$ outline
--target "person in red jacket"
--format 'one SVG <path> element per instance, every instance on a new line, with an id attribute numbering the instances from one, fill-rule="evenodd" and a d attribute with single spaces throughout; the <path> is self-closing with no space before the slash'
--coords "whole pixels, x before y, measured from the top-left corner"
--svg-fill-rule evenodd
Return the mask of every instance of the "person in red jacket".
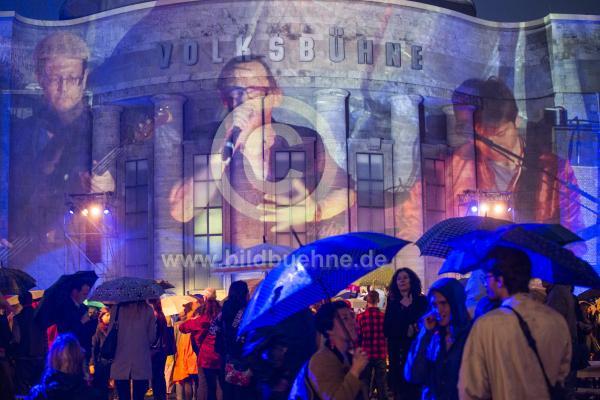
<path id="1" fill-rule="evenodd" d="M 207 298 L 204 304 L 198 310 L 198 316 L 184 322 L 179 326 L 179 330 L 183 333 L 188 333 L 192 334 L 193 346 L 197 354 L 198 370 L 202 369 L 206 378 L 207 386 L 207 400 L 216 400 L 217 386 L 217 379 L 222 387 L 223 381 L 221 374 L 221 357 L 215 349 L 216 332 L 211 329 L 212 323 L 219 314 L 221 310 L 220 305 L 216 299 L 212 298 Z"/>
<path id="2" fill-rule="evenodd" d="M 367 302 L 367 309 L 357 316 L 358 338 L 359 345 L 367 354 L 369 358 L 369 363 L 361 376 L 364 386 L 368 391 L 369 399 L 373 388 L 377 390 L 377 398 L 380 400 L 387 399 L 386 376 L 386 365 L 387 351 L 386 338 L 384 334 L 384 313 L 378 308 L 379 298 L 379 293 L 375 291 L 371 291 L 364 297 Z M 371 376 L 374 375 L 375 388 L 371 387 Z"/>

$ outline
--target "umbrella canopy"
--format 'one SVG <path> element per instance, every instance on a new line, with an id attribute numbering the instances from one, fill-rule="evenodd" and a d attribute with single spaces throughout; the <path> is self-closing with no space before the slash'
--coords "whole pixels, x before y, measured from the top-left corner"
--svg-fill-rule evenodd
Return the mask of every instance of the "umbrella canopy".
<path id="1" fill-rule="evenodd" d="M 154 281 L 148 279 L 129 277 L 122 277 L 113 280 L 104 282 L 96 288 L 90 299 L 95 301 L 99 301 L 107 303 L 119 303 L 140 301 L 159 298 L 164 293 L 164 289 Z"/>
<path id="2" fill-rule="evenodd" d="M 260 327 L 273 325 L 323 299 L 331 297 L 362 276 L 391 261 L 398 251 L 410 242 L 382 234 L 366 232 L 358 232 L 325 238 L 306 245 L 291 253 L 276 267 L 270 272 L 252 297 L 245 311 L 240 327 L 240 334 Z"/>
<path id="3" fill-rule="evenodd" d="M 555 243 L 561 246 L 576 242 L 583 241 L 583 239 L 570 230 L 559 224 L 526 223 L 515 224 L 516 227 L 521 227 L 526 230 L 541 235 L 546 239 Z"/>
<path id="4" fill-rule="evenodd" d="M 392 266 L 385 266 L 374 270 L 376 271 L 371 272 L 359 279 L 356 283 L 360 286 L 376 285 L 379 286 L 388 286 L 395 271 Z"/>
<path id="5" fill-rule="evenodd" d="M 69 275 L 63 275 L 52 285 L 45 291 L 40 305 L 36 310 L 36 320 L 45 327 L 52 325 L 57 321 L 57 317 L 62 311 L 64 303 L 70 300 L 71 292 L 73 288 L 86 284 L 91 288 L 95 283 L 98 277 L 94 271 L 80 271 Z"/>
<path id="6" fill-rule="evenodd" d="M 532 276 L 550 283 L 600 288 L 600 277 L 590 264 L 576 256 L 570 251 L 536 233 L 529 231 L 522 227 L 518 227 L 501 228 L 494 232 L 482 231 L 475 231 L 467 234 L 448 243 L 453 248 L 459 251 L 452 252 L 440 270 L 440 274 L 450 272 L 464 273 L 480 268 L 490 250 L 495 246 L 503 246 L 515 248 L 523 251 L 529 256 L 532 266 Z"/>
<path id="7" fill-rule="evenodd" d="M 421 236 L 415 243 L 421 251 L 421 256 L 434 256 L 444 258 L 448 256 L 452 249 L 447 243 L 448 241 L 456 238 L 473 231 L 478 230 L 483 230 L 492 231 L 502 226 L 512 224 L 512 222 L 489 217 L 475 216 L 467 216 L 447 219 L 436 224 Z"/>
<path id="8" fill-rule="evenodd" d="M 36 286 L 36 280 L 24 271 L 17 269 L 0 267 L 0 292 L 6 295 L 16 295 L 29 290 Z"/>
<path id="9" fill-rule="evenodd" d="M 180 313 L 183 309 L 185 304 L 193 302 L 198 301 L 198 299 L 194 297 L 186 295 L 162 295 L 161 298 L 161 304 L 164 315 L 175 315 Z"/>

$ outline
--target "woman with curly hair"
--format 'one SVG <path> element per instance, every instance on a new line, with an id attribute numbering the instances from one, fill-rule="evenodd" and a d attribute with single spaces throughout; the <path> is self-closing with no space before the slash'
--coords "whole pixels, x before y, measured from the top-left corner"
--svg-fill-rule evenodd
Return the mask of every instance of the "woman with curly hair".
<path id="1" fill-rule="evenodd" d="M 388 384 L 396 400 L 402 399 L 411 400 L 420 398 L 419 386 L 408 383 L 404 378 L 404 367 L 410 347 L 418 332 L 418 321 L 428 310 L 428 300 L 422 293 L 421 281 L 414 271 L 408 268 L 400 268 L 394 273 L 389 286 L 389 297 L 384 319 L 384 333 L 388 342 L 389 367 Z"/>

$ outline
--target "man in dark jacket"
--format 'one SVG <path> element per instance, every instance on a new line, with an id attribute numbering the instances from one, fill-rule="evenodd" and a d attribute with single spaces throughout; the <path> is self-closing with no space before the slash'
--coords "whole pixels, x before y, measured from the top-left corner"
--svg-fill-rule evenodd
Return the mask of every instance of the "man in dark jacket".
<path id="1" fill-rule="evenodd" d="M 32 386 L 38 382 L 44 370 L 44 363 L 47 350 L 47 340 L 45 330 L 34 321 L 34 310 L 32 306 L 32 296 L 30 292 L 26 291 L 19 295 L 19 301 L 23 308 L 21 312 L 14 317 L 12 336 L 15 347 L 16 369 L 16 385 L 17 393 L 24 395 L 28 393 Z"/>
<path id="2" fill-rule="evenodd" d="M 56 321 L 57 329 L 59 334 L 70 333 L 74 334 L 80 343 L 84 343 L 91 342 L 91 336 L 94 332 L 91 333 L 90 338 L 86 338 L 86 335 L 90 333 L 85 330 L 85 324 L 89 322 L 90 318 L 86 307 L 82 304 L 89 294 L 90 288 L 88 284 L 77 281 L 71 289 L 70 297 L 67 299 L 61 312 L 58 316 L 58 320 Z"/>

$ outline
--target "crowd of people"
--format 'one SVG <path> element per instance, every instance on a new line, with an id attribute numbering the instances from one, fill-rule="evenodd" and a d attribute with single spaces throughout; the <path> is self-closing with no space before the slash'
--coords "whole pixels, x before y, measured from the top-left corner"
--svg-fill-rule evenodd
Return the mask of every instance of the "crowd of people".
<path id="1" fill-rule="evenodd" d="M 482 265 L 487 294 L 475 317 L 467 308 L 467 295 L 463 283 L 453 278 L 442 278 L 433 283 L 425 296 L 418 276 L 409 268 L 397 269 L 390 282 L 385 309 L 381 308 L 380 292 L 368 290 L 365 309 L 357 315 L 347 300 L 325 301 L 314 310 L 305 310 L 272 327 L 263 328 L 239 337 L 238 328 L 251 295 L 244 281 L 232 282 L 225 302 L 217 301 L 214 289 L 209 289 L 184 306 L 179 315 L 164 316 L 160 299 L 117 304 L 91 313 L 82 303 L 90 291 L 86 284 L 72 288 L 69 308 L 64 310 L 59 323 L 47 330 L 37 325 L 31 293 L 26 292 L 19 295 L 20 309 L 18 313 L 3 299 L 0 323 L 0 376 L 2 380 L 1 398 L 54 399 L 142 399 L 151 392 L 154 399 L 178 398 L 183 400 L 324 399 L 529 399 L 575 398 L 576 371 L 586 366 L 592 354 L 589 346 L 593 325 L 582 311 L 570 287 L 546 284 L 546 297 L 530 291 L 531 265 L 528 256 L 513 248 L 495 247 Z M 113 357 L 107 358 L 104 346 L 112 332 L 116 332 L 116 347 Z"/>

